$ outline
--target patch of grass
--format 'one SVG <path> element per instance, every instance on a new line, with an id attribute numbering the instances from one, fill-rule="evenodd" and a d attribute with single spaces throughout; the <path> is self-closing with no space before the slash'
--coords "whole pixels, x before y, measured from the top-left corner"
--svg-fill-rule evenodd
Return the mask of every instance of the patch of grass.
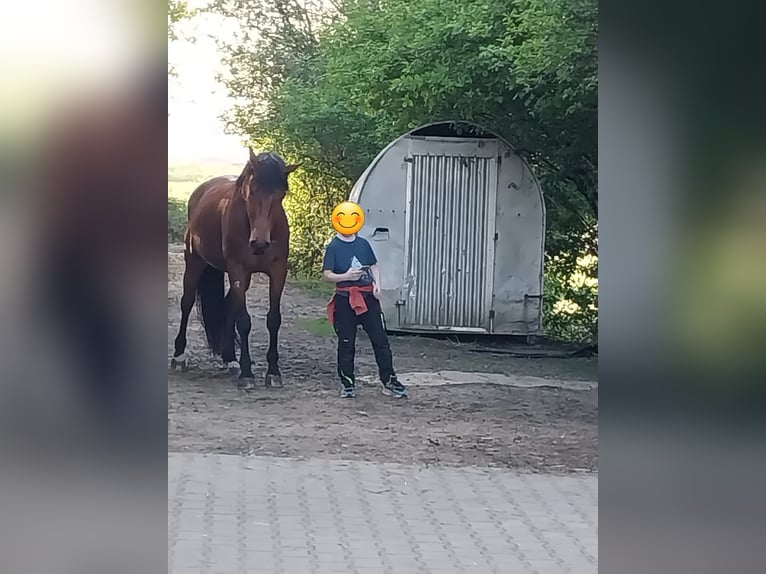
<path id="1" fill-rule="evenodd" d="M 186 205 L 188 199 L 201 182 L 191 181 L 185 181 L 181 182 L 173 181 L 168 181 L 168 198 L 177 201 Z"/>
<path id="2" fill-rule="evenodd" d="M 335 288 L 334 284 L 317 278 L 290 278 L 289 281 L 290 284 L 297 287 L 311 296 L 328 300 L 332 294 Z"/>
<path id="3" fill-rule="evenodd" d="M 192 192 L 203 182 L 216 176 L 231 175 L 238 175 L 242 170 L 243 164 L 219 163 L 203 163 L 173 164 L 168 166 L 168 195 L 170 199 L 181 201 L 185 204 Z"/>
<path id="4" fill-rule="evenodd" d="M 326 317 L 318 317 L 320 318 L 306 319 L 302 319 L 299 323 L 301 327 L 313 335 L 318 336 L 334 336 L 335 334 L 333 327 L 328 321 Z"/>
<path id="5" fill-rule="evenodd" d="M 238 175 L 242 170 L 247 156 L 245 155 L 242 163 L 238 164 L 223 162 L 209 162 L 181 163 L 173 164 L 168 166 L 168 182 L 185 182 L 190 181 L 198 184 L 213 177 L 224 175 Z"/>

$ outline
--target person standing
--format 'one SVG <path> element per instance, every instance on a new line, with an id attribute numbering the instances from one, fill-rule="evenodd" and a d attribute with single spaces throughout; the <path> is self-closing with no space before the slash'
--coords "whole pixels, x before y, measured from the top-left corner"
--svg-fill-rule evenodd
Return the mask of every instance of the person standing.
<path id="1" fill-rule="evenodd" d="M 409 392 L 397 379 L 381 306 L 380 268 L 375 253 L 367 240 L 357 235 L 363 224 L 364 218 L 362 208 L 351 202 L 344 202 L 333 210 L 333 224 L 338 233 L 327 246 L 323 264 L 323 278 L 337 286 L 328 306 L 328 318 L 338 336 L 337 371 L 342 386 L 341 397 L 352 398 L 356 396 L 354 371 L 356 334 L 358 325 L 362 326 L 371 341 L 382 387 L 383 394 L 397 398 L 406 398 Z"/>

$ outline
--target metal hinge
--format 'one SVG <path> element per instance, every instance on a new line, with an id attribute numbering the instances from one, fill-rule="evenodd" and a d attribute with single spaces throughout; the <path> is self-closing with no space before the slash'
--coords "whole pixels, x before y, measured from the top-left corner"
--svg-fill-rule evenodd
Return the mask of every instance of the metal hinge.
<path id="1" fill-rule="evenodd" d="M 413 162 L 413 158 L 411 157 L 406 157 L 405 156 L 404 161 L 408 163 L 412 163 Z"/>
<path id="2" fill-rule="evenodd" d="M 498 234 L 496 231 L 494 234 L 493 240 L 496 241 L 498 240 Z"/>

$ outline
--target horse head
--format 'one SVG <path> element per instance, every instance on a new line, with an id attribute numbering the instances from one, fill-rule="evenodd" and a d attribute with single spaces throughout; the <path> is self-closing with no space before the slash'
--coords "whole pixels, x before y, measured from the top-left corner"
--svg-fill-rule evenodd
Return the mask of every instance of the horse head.
<path id="1" fill-rule="evenodd" d="M 288 175 L 298 168 L 300 164 L 288 164 L 277 154 L 272 152 L 255 154 L 249 147 L 249 159 L 238 182 L 238 187 L 244 199 L 250 226 L 249 246 L 255 255 L 261 255 L 270 247 L 273 218 L 277 213 L 288 190 Z"/>

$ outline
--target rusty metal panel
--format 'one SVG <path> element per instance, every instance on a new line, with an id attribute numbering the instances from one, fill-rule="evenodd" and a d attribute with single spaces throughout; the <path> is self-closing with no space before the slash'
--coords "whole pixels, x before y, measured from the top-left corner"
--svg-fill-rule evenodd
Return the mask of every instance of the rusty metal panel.
<path id="1" fill-rule="evenodd" d="M 474 143 L 444 144 L 429 141 L 431 147 L 413 146 L 409 157 L 407 246 L 404 321 L 406 325 L 426 329 L 491 331 L 492 284 L 494 249 L 495 202 L 497 181 L 496 151 L 485 143 L 479 148 Z"/>

